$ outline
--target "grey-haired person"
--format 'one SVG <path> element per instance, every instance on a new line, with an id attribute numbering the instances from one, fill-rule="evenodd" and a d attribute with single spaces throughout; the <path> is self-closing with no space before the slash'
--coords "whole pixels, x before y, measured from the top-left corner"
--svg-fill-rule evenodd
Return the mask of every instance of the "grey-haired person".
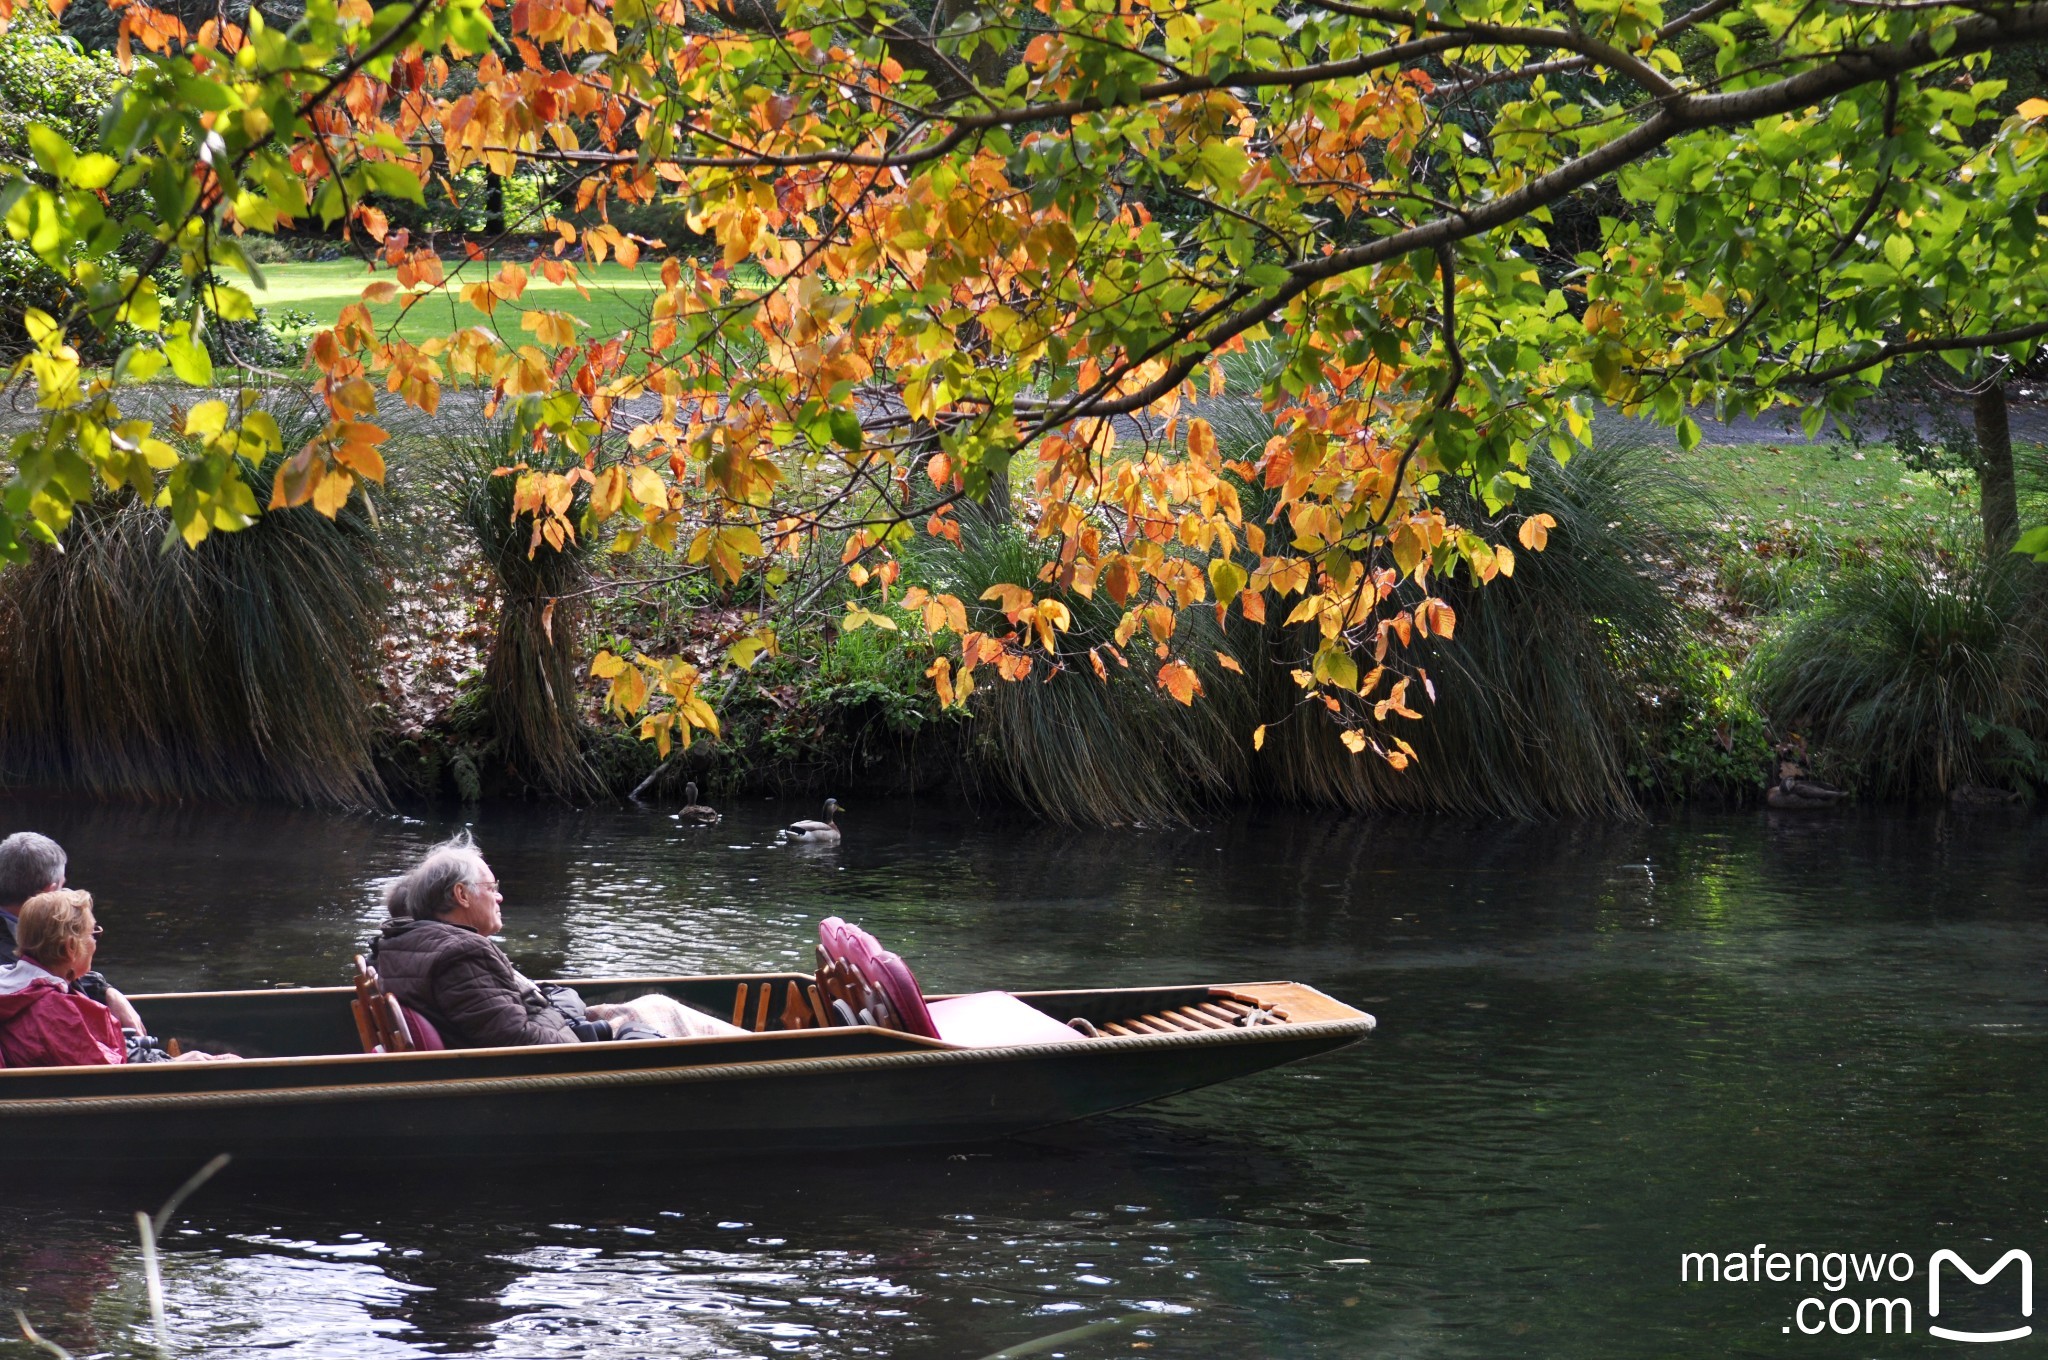
<path id="1" fill-rule="evenodd" d="M 390 915 L 370 951 L 386 990 L 405 1006 L 423 1015 L 450 1046 L 467 1048 L 593 1042 L 632 1038 L 685 1038 L 744 1032 L 663 996 L 650 996 L 615 1005 L 586 1007 L 572 988 L 537 984 L 520 973 L 493 937 L 503 929 L 501 885 L 478 848 L 466 833 L 432 848 L 416 867 L 387 888 L 385 899 Z"/>

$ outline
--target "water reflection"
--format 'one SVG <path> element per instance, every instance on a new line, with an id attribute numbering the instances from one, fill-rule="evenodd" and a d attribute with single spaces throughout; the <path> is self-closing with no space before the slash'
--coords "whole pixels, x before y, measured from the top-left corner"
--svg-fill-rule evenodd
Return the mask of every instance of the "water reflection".
<path id="1" fill-rule="evenodd" d="M 1174 834 L 1079 834 L 905 804 L 847 810 L 842 848 L 800 856 L 770 843 L 796 806 L 733 806 L 721 827 L 683 829 L 658 812 L 488 809 L 475 829 L 507 889 L 508 946 L 531 972 L 577 974 L 776 968 L 804 958 L 816 918 L 835 911 L 871 925 L 939 988 L 1303 977 L 1380 1014 L 1381 1034 L 1347 1053 L 1140 1112 L 985 1150 L 699 1165 L 683 1128 L 666 1147 L 619 1147 L 595 1128 L 546 1173 L 466 1174 L 454 1148 L 443 1170 L 290 1184 L 231 1173 L 189 1205 L 168 1250 L 173 1330 L 208 1356 L 973 1356 L 1099 1319 L 1138 1315 L 1138 1325 L 1073 1342 L 1069 1356 L 1616 1355 L 1689 1350 L 1792 1355 L 1818 1343 L 1782 1334 L 1784 1293 L 1679 1289 L 1676 1253 L 1770 1242 L 1823 1249 L 1928 1249 L 1987 1236 L 2048 1251 L 2048 1211 L 2031 1171 L 2048 1131 L 2036 1082 L 2048 1005 L 2037 825 L 2024 819 L 1702 817 L 1648 828 L 1370 822 L 1260 814 Z M 378 916 L 378 884 L 459 820 L 42 804 L 0 807 L 0 821 L 57 834 L 106 908 L 105 967 L 129 989 L 335 981 Z M 143 1336 L 130 1212 L 169 1186 L 0 1191 L 0 1284 L 80 1351 L 132 1349 Z"/>

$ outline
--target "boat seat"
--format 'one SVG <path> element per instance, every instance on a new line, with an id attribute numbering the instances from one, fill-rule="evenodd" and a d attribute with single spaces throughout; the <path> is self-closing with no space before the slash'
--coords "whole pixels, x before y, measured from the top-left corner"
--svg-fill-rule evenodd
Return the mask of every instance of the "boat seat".
<path id="1" fill-rule="evenodd" d="M 1007 992 L 989 991 L 927 1003 L 912 972 L 898 955 L 881 947 L 875 937 L 835 916 L 820 923 L 818 986 L 831 1009 L 855 1020 L 970 1047 L 1076 1042 L 1086 1042 L 1086 1036 Z"/>
<path id="2" fill-rule="evenodd" d="M 929 1012 L 937 1028 L 940 1040 L 971 1047 L 1078 1042 L 1085 1042 L 1088 1037 L 1007 992 L 991 991 L 942 999 L 928 1003 Z"/>
<path id="3" fill-rule="evenodd" d="M 435 1027 L 422 1015 L 406 1007 L 384 990 L 380 977 L 361 955 L 355 955 L 355 994 L 351 1007 L 365 1053 L 393 1053 L 417 1051 L 443 1051 L 447 1047 Z"/>

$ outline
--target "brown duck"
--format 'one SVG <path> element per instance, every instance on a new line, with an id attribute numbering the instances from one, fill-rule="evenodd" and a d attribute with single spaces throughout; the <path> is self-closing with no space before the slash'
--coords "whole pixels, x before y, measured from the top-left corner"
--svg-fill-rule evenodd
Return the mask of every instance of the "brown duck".
<path id="1" fill-rule="evenodd" d="M 1766 805 L 1775 810 L 1819 810 L 1835 806 L 1848 796 L 1846 791 L 1812 778 L 1801 763 L 1791 760 L 1780 760 L 1777 779 L 1766 789 Z"/>

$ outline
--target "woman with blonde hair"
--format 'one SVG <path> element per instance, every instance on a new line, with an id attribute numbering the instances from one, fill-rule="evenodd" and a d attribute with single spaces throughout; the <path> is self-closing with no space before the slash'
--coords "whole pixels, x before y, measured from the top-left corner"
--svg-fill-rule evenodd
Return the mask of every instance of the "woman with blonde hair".
<path id="1" fill-rule="evenodd" d="M 128 1062 L 128 1044 L 110 1008 L 74 990 L 76 980 L 91 969 L 102 928 L 95 922 L 91 894 L 79 890 L 59 889 L 34 895 L 21 905 L 16 926 L 17 961 L 0 971 L 0 1065 L 15 1067 L 118 1065 Z M 198 1061 L 213 1056 L 194 1052 L 181 1057 Z"/>

